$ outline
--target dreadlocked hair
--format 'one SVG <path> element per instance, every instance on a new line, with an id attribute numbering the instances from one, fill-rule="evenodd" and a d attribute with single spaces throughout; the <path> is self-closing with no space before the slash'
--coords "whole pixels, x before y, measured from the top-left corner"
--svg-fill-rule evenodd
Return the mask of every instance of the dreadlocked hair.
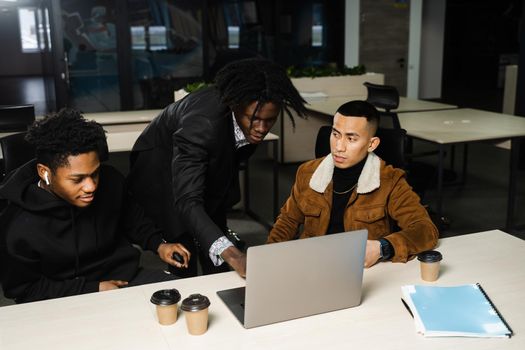
<path id="1" fill-rule="evenodd" d="M 304 105 L 306 102 L 301 96 L 288 77 L 285 70 L 278 65 L 268 60 L 259 58 L 252 58 L 232 62 L 227 65 L 218 72 L 215 79 L 215 86 L 219 91 L 221 98 L 221 102 L 231 107 L 244 106 L 256 101 L 260 104 L 264 104 L 270 102 L 276 105 L 282 112 L 285 111 L 291 120 L 293 127 L 295 127 L 295 121 L 289 109 L 293 109 L 300 118 L 307 118 L 306 109 Z"/>
<path id="2" fill-rule="evenodd" d="M 47 165 L 54 172 L 59 167 L 69 165 L 67 158 L 72 155 L 74 156 L 92 151 L 96 151 L 100 161 L 107 159 L 107 145 L 105 132 L 101 125 L 93 121 L 87 121 L 78 111 L 71 109 L 62 109 L 58 113 L 45 117 L 44 119 L 35 121 L 29 129 L 25 139 L 30 143 L 35 146 L 37 162 Z"/>

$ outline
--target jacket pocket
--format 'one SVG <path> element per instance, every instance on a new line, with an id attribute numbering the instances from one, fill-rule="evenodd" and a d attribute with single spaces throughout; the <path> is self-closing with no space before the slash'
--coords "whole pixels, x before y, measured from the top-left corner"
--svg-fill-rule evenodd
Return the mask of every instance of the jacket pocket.
<path id="1" fill-rule="evenodd" d="M 301 211 L 302 211 L 304 215 L 304 224 L 303 231 L 301 235 L 301 239 L 302 238 L 317 236 L 324 234 L 324 233 L 319 232 L 321 211 L 321 207 L 312 203 L 307 202 L 302 205 Z"/>
<path id="2" fill-rule="evenodd" d="M 375 207 L 365 207 L 357 208 L 355 212 L 355 229 L 359 229 L 366 228 L 368 231 L 368 235 L 369 239 L 378 239 L 387 235 L 389 232 L 387 228 L 388 227 L 387 223 L 388 221 L 385 212 L 384 206 L 377 206 Z"/>

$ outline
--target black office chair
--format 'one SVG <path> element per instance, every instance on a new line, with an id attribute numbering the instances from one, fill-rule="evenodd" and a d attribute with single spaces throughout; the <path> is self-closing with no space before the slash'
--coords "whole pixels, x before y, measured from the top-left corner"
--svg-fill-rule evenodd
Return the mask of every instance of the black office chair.
<path id="1" fill-rule="evenodd" d="M 379 145 L 374 152 L 387 163 L 397 168 L 405 168 L 405 148 L 406 130 L 400 128 L 398 129 L 379 128 L 376 134 L 381 140 Z M 332 129 L 331 125 L 325 125 L 320 128 L 317 135 L 315 147 L 315 157 L 317 158 L 325 156 L 330 153 L 330 143 L 329 141 Z"/>
<path id="2" fill-rule="evenodd" d="M 321 126 L 317 134 L 315 146 L 315 158 L 323 157 L 330 154 L 330 137 L 332 130 L 332 125 L 325 125 Z"/>
<path id="3" fill-rule="evenodd" d="M 26 131 L 30 125 L 34 122 L 35 118 L 35 113 L 33 105 L 0 105 L 0 132 Z"/>
<path id="4" fill-rule="evenodd" d="M 364 85 L 367 87 L 368 93 L 367 101 L 376 107 L 385 110 L 383 111 L 379 110 L 380 114 L 380 124 L 381 128 L 391 127 L 395 129 L 401 127 L 397 113 L 390 111 L 399 107 L 399 94 L 396 88 L 392 86 L 373 84 L 365 81 Z M 405 165 L 409 172 L 409 181 L 419 195 L 423 197 L 425 190 L 430 187 L 435 180 L 435 176 L 436 171 L 433 167 L 421 162 L 415 162 L 413 159 L 417 157 L 437 155 L 437 151 L 433 151 L 415 154 L 413 151 L 413 139 L 406 136 L 404 150 L 406 163 Z M 390 119 L 390 124 L 387 124 L 387 119 Z"/>
<path id="5" fill-rule="evenodd" d="M 21 166 L 35 157 L 35 151 L 34 146 L 28 143 L 24 138 L 26 134 L 25 132 L 14 134 L 0 138 L 0 145 L 3 157 L 1 178 L 3 179 L 7 174 Z"/>
<path id="6" fill-rule="evenodd" d="M 400 129 L 401 127 L 397 113 L 391 111 L 398 108 L 399 104 L 399 95 L 398 91 L 394 86 L 373 84 L 373 83 L 366 82 L 362 84 L 367 87 L 368 95 L 366 101 L 378 108 L 379 108 L 380 118 L 380 124 L 382 128 L 386 128 L 386 125 L 390 128 Z M 389 124 L 385 124 L 388 120 Z"/>

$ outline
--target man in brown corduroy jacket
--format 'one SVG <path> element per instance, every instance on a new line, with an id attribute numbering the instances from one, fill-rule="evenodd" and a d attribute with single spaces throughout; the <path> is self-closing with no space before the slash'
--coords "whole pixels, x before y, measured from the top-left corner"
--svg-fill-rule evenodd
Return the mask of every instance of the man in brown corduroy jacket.
<path id="1" fill-rule="evenodd" d="M 373 106 L 364 101 L 353 101 L 344 104 L 339 108 L 334 118 L 330 144 L 331 154 L 305 163 L 299 167 L 291 194 L 282 208 L 280 214 L 269 235 L 267 242 L 272 243 L 298 238 L 305 238 L 366 228 L 368 232 L 365 260 L 365 267 L 369 267 L 382 260 L 390 260 L 394 262 L 405 262 L 420 252 L 434 248 L 438 239 L 438 231 L 418 197 L 406 181 L 404 171 L 388 165 L 372 152 L 379 146 L 380 139 L 374 136 L 379 122 L 379 114 Z"/>

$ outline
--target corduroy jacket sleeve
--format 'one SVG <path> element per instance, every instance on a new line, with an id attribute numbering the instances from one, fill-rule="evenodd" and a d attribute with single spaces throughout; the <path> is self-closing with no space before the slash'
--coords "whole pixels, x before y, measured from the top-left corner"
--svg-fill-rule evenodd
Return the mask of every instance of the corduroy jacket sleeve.
<path id="1" fill-rule="evenodd" d="M 305 189 L 305 177 L 301 171 L 304 165 L 301 165 L 297 172 L 295 182 L 292 188 L 291 194 L 280 211 L 280 213 L 267 239 L 267 243 L 273 243 L 291 240 L 295 238 L 297 235 L 301 225 L 304 224 L 304 215 L 298 204 L 299 197 Z"/>
<path id="2" fill-rule="evenodd" d="M 385 237 L 393 246 L 395 251 L 395 255 L 391 260 L 395 262 L 405 262 L 420 252 L 434 248 L 436 246 L 439 234 L 437 228 L 432 222 L 426 210 L 420 203 L 420 199 L 407 182 L 403 175 L 395 181 L 387 203 L 387 208 L 389 216 L 396 222 L 400 230 Z"/>

